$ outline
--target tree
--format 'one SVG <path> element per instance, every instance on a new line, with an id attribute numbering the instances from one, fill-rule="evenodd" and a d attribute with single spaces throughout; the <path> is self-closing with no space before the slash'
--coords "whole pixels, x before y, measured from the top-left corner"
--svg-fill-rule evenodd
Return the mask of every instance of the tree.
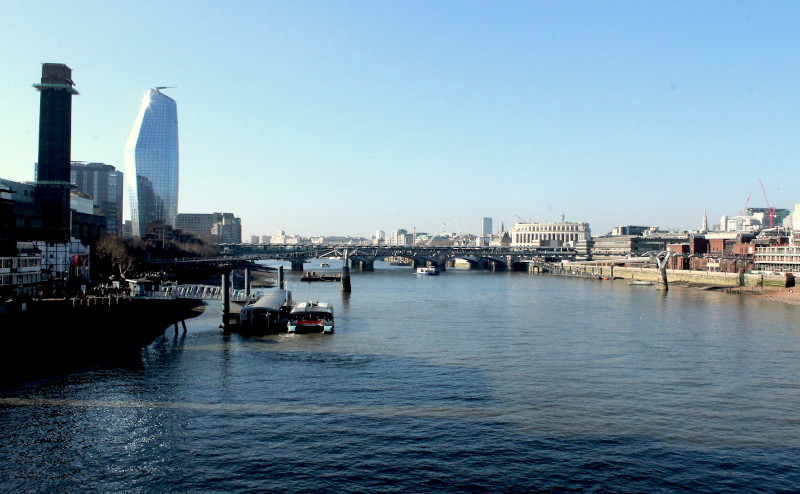
<path id="1" fill-rule="evenodd" d="M 131 253 L 125 241 L 119 237 L 112 235 L 106 235 L 98 240 L 95 245 L 95 253 L 96 259 L 100 265 L 98 271 L 101 275 L 113 273 L 118 275 L 124 278 L 129 273 L 133 271 L 136 265 L 136 259 Z"/>

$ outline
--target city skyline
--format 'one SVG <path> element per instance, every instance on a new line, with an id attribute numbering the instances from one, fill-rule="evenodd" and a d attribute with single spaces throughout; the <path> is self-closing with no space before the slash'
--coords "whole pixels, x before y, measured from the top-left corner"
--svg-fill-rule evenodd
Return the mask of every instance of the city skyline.
<path id="1" fill-rule="evenodd" d="M 799 74 L 793 49 L 800 37 L 794 28 L 800 16 L 791 3 L 732 2 L 721 5 L 616 3 L 611 5 L 510 2 L 488 5 L 449 2 L 393 4 L 241 2 L 234 8 L 206 3 L 159 5 L 160 21 L 151 17 L 154 4 L 78 3 L 66 17 L 55 2 L 7 6 L 8 27 L 0 37 L 12 50 L 2 55 L 4 65 L 15 69 L 1 80 L 6 118 L 0 125 L 3 178 L 30 182 L 36 157 L 39 100 L 30 87 L 44 61 L 71 66 L 82 94 L 73 103 L 72 161 L 104 162 L 123 170 L 123 150 L 142 92 L 159 85 L 176 86 L 172 94 L 181 104 L 181 213 L 232 211 L 242 218 L 244 238 L 284 230 L 297 235 L 372 235 L 376 229 L 414 228 L 432 232 L 444 221 L 450 229 L 476 232 L 484 215 L 509 228 L 522 217 L 541 222 L 556 222 L 563 210 L 568 220 L 589 222 L 596 236 L 622 224 L 646 224 L 668 229 L 698 229 L 705 208 L 710 222 L 738 214 L 751 194 L 750 206 L 766 206 L 758 181 L 763 178 L 772 207 L 791 208 L 799 199 L 796 173 L 800 147 L 796 140 Z M 451 228 L 460 221 L 468 228 Z"/>

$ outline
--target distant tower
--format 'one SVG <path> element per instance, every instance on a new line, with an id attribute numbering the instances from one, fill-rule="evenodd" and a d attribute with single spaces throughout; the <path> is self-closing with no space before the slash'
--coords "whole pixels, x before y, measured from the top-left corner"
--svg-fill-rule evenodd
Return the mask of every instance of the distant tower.
<path id="1" fill-rule="evenodd" d="M 704 210 L 701 227 L 701 233 L 707 233 L 708 231 L 708 222 L 707 215 L 705 207 Z"/>
<path id="2" fill-rule="evenodd" d="M 483 217 L 482 220 L 481 236 L 491 236 L 493 229 L 492 222 L 492 218 L 488 217 Z"/>
<path id="3" fill-rule="evenodd" d="M 564 223 L 565 219 L 565 215 L 563 211 L 560 216 L 560 222 L 563 223 Z"/>
<path id="4" fill-rule="evenodd" d="M 134 236 L 145 236 L 149 222 L 158 221 L 174 227 L 178 208 L 178 192 L 179 160 L 177 106 L 175 100 L 159 92 L 166 87 L 158 87 L 149 91 L 142 100 L 142 104 L 125 148 L 125 179 Z"/>
<path id="5" fill-rule="evenodd" d="M 57 243 L 69 242 L 71 230 L 70 213 L 70 188 L 71 118 L 72 96 L 78 94 L 71 78 L 71 69 L 63 63 L 44 63 L 42 67 L 41 83 L 32 85 L 40 92 L 39 144 L 36 183 L 36 200 L 42 207 L 42 224 L 45 240 Z"/>

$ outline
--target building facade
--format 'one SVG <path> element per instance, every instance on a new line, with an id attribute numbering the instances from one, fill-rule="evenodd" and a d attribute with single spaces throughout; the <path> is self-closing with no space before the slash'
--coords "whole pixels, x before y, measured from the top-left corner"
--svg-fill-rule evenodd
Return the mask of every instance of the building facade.
<path id="1" fill-rule="evenodd" d="M 146 234 L 148 222 L 159 221 L 171 226 L 175 226 L 178 207 L 179 155 L 177 108 L 176 102 L 156 88 L 149 91 L 144 97 L 137 117 L 125 148 L 125 178 L 127 193 L 127 200 L 133 228 L 133 235 L 141 237 Z"/>
<path id="2" fill-rule="evenodd" d="M 123 191 L 123 173 L 117 170 L 113 166 L 101 163 L 71 162 L 71 182 L 76 186 L 77 190 L 90 196 L 99 210 L 106 218 L 106 230 L 108 234 L 122 235 Z"/>
<path id="3" fill-rule="evenodd" d="M 577 256 L 590 256 L 593 243 L 589 224 L 585 222 L 560 222 L 558 223 L 516 223 L 510 232 L 511 240 L 511 246 L 538 247 L 566 247 L 575 248 Z"/>
<path id="4" fill-rule="evenodd" d="M 209 243 L 241 243 L 241 220 L 232 213 L 218 213 L 181 213 L 176 216 L 175 227 L 185 233 L 191 234 Z"/>
<path id="5" fill-rule="evenodd" d="M 387 240 L 387 245 L 413 245 L 413 235 L 408 233 L 406 229 L 399 229 L 390 232 L 389 238 Z"/>
<path id="6" fill-rule="evenodd" d="M 800 275 L 800 246 L 796 245 L 780 245 L 778 246 L 772 246 L 756 247 L 755 251 L 754 260 L 755 270 L 763 272 L 790 273 Z"/>

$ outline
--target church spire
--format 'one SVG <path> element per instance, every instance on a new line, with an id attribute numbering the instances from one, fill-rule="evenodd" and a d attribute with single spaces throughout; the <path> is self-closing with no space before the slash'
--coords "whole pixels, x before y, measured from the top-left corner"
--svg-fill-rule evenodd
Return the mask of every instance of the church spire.
<path id="1" fill-rule="evenodd" d="M 707 233 L 708 231 L 708 222 L 706 210 L 704 207 L 703 219 L 702 217 L 701 233 Z"/>

